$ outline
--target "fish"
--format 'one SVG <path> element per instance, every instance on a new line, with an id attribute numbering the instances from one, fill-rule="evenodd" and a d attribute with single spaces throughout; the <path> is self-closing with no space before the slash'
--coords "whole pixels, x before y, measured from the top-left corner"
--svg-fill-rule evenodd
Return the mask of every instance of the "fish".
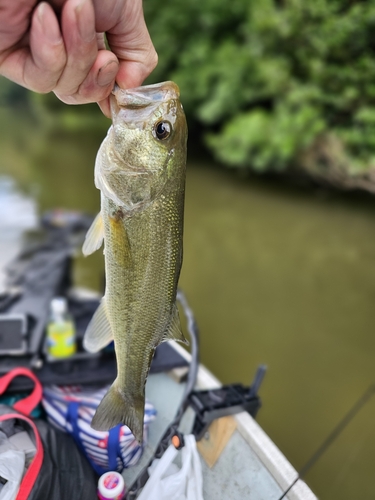
<path id="1" fill-rule="evenodd" d="M 89 255 L 100 248 L 104 241 L 104 251 L 106 286 L 104 295 L 86 330 L 83 343 L 85 349 L 90 352 L 98 352 L 113 340 L 116 356 L 117 376 L 96 410 L 91 425 L 95 430 L 106 431 L 119 424 L 128 426 L 139 443 L 143 441 L 145 386 L 155 349 L 160 343 L 171 339 L 187 343 L 182 332 L 176 300 L 177 287 L 183 258 L 183 226 L 186 167 L 187 125 L 178 87 L 173 81 L 123 90 L 116 85 L 110 98 L 112 124 L 98 151 L 95 166 L 95 184 L 101 193 L 101 208 L 86 236 L 82 250 L 84 255 Z"/>

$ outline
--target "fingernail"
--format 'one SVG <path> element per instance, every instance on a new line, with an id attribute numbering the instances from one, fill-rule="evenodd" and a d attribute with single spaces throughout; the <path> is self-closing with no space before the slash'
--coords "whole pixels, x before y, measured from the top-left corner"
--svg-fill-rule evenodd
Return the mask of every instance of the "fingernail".
<path id="1" fill-rule="evenodd" d="M 58 44 L 62 42 L 62 39 L 59 27 L 57 21 L 52 20 L 53 22 L 49 18 L 47 10 L 48 8 L 46 2 L 41 2 L 37 8 L 37 15 L 43 31 L 43 33 L 50 42 L 54 44 Z"/>
<path id="2" fill-rule="evenodd" d="M 45 2 L 41 2 L 37 7 L 37 13 L 40 23 L 43 24 L 43 18 L 45 10 L 46 5 Z"/>
<path id="3" fill-rule="evenodd" d="M 118 63 L 115 61 L 110 61 L 105 65 L 101 68 L 99 69 L 97 78 L 97 82 L 99 86 L 106 86 L 110 84 L 115 78 L 118 70 Z"/>
<path id="4" fill-rule="evenodd" d="M 95 38 L 96 34 L 95 29 L 95 23 L 93 15 L 93 9 L 91 5 L 89 0 L 81 0 L 75 8 L 75 12 L 76 16 L 79 33 L 83 41 L 87 42 L 91 42 Z"/>

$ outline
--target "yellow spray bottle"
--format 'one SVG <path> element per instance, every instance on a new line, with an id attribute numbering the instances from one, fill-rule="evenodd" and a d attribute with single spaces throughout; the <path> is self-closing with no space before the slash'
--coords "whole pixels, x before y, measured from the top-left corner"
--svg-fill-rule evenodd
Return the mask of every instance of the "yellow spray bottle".
<path id="1" fill-rule="evenodd" d="M 47 326 L 47 349 L 50 356 L 57 358 L 64 358 L 73 355 L 76 351 L 76 339 L 74 322 L 68 312 L 67 301 L 64 297 L 56 297 L 51 301 L 50 320 Z"/>

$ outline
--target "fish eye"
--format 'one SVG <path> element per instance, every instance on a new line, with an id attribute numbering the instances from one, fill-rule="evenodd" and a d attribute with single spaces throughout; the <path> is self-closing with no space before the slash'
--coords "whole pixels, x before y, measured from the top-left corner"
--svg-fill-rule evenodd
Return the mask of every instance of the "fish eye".
<path id="1" fill-rule="evenodd" d="M 172 125 L 167 121 L 159 121 L 154 127 L 154 134 L 156 138 L 160 140 L 164 140 L 168 138 L 171 134 L 172 130 Z"/>

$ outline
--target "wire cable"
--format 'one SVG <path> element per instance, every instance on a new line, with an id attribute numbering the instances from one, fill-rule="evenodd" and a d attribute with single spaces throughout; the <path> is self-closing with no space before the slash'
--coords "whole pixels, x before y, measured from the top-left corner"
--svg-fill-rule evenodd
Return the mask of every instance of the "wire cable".
<path id="1" fill-rule="evenodd" d="M 187 322 L 187 328 L 191 342 L 191 358 L 187 380 L 183 395 L 175 416 L 160 440 L 153 455 L 148 463 L 143 469 L 132 486 L 128 491 L 126 496 L 126 500 L 132 500 L 136 498 L 141 489 L 145 484 L 149 477 L 148 472 L 148 468 L 151 464 L 154 458 L 160 458 L 163 454 L 170 444 L 172 438 L 176 433 L 181 419 L 188 405 L 188 399 L 195 386 L 196 382 L 199 365 L 199 332 L 197 324 L 192 311 L 183 292 L 179 289 L 177 293 L 177 299 L 181 305 Z"/>

